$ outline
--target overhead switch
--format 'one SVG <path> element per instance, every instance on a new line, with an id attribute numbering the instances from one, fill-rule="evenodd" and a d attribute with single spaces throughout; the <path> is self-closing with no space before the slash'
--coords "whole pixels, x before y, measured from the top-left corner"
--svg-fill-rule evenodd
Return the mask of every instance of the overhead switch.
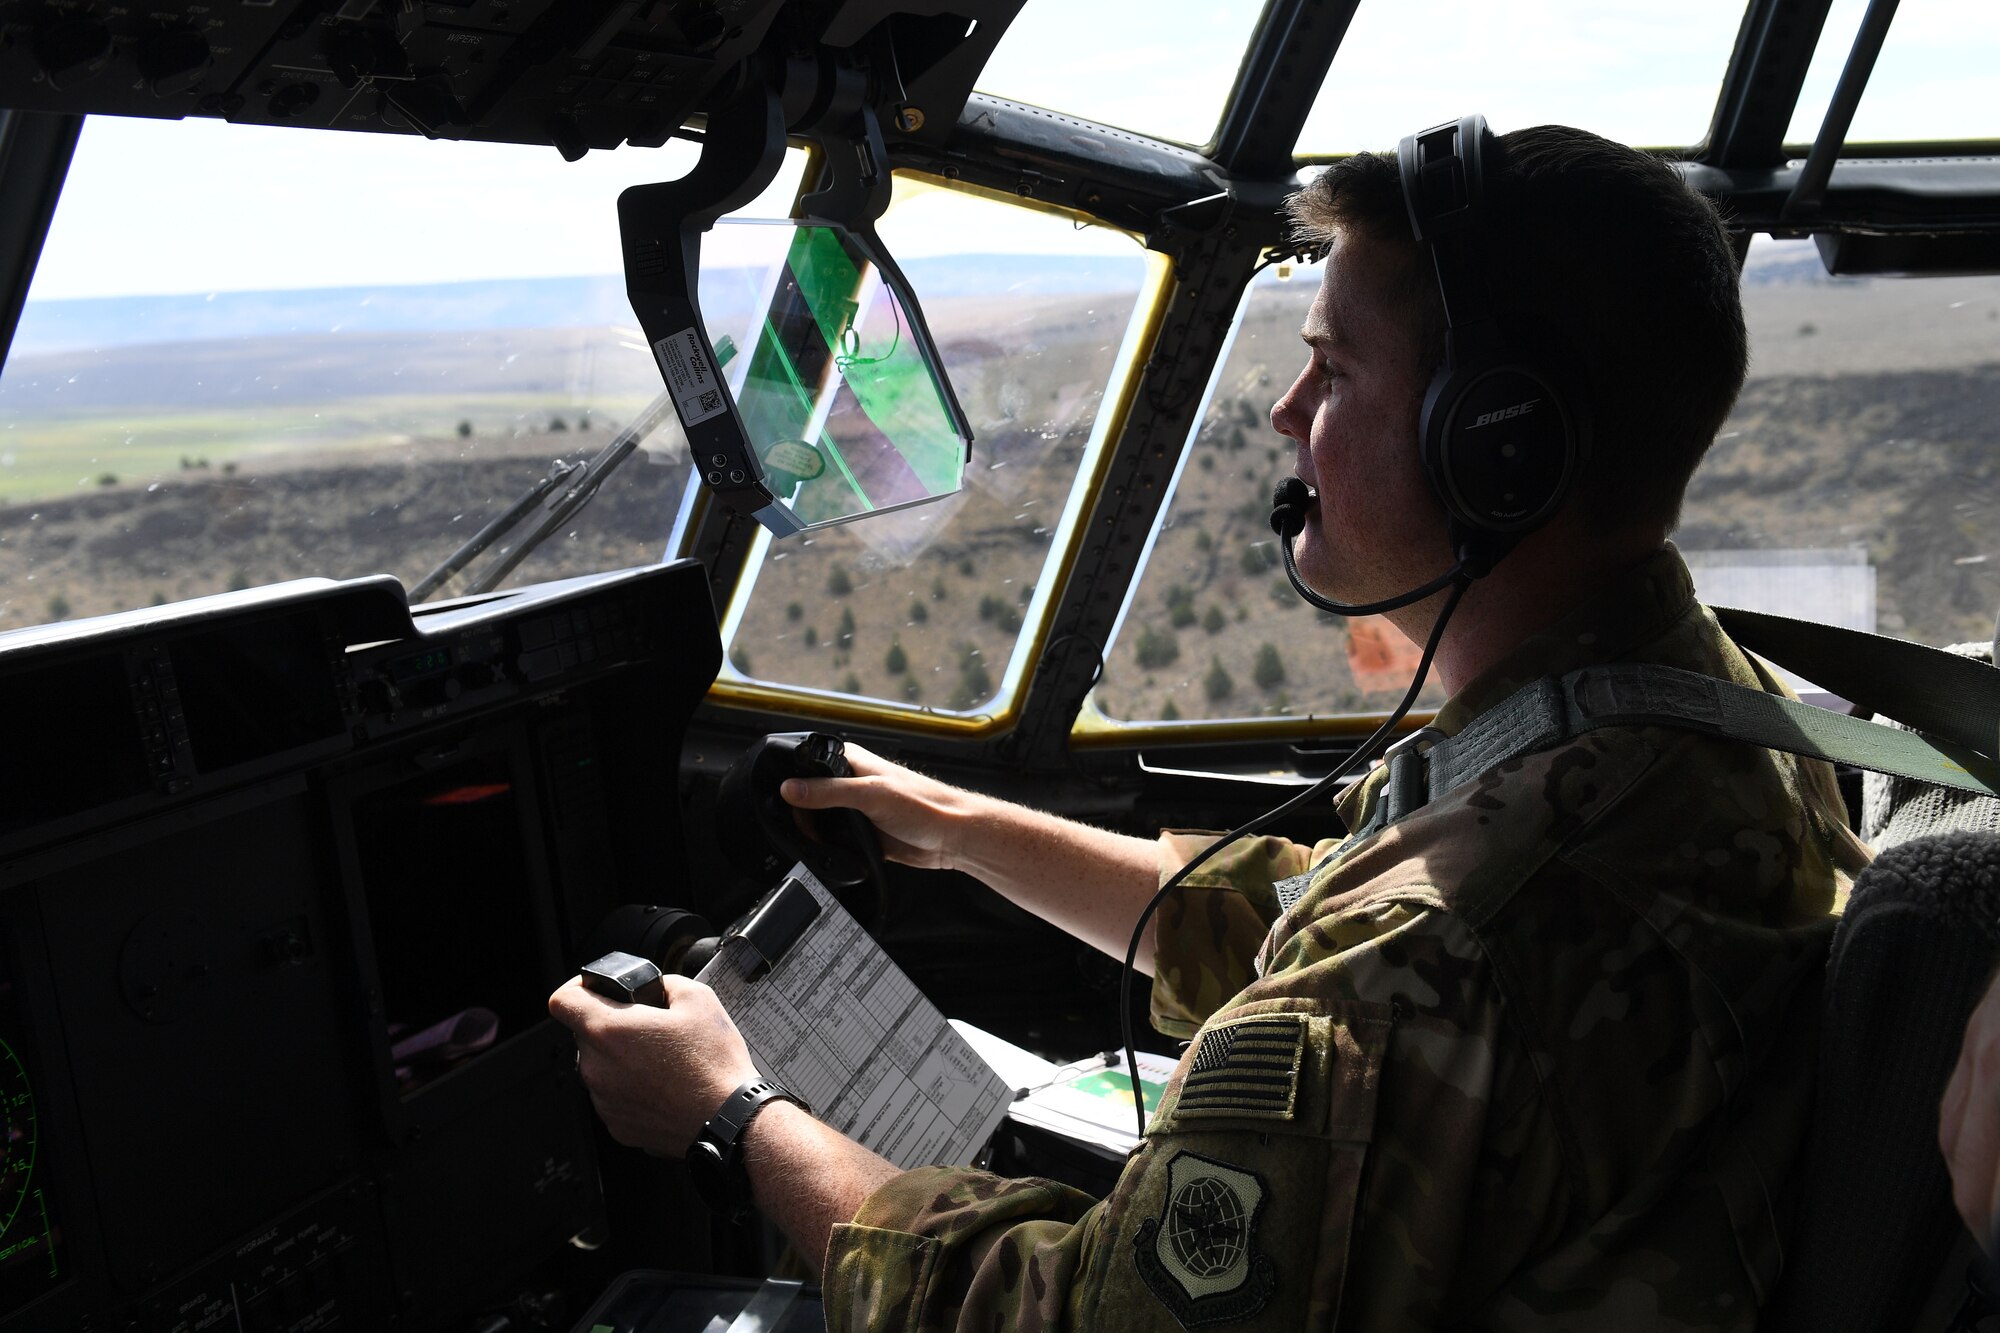
<path id="1" fill-rule="evenodd" d="M 135 53 L 138 68 L 156 97 L 166 97 L 188 92 L 202 82 L 214 62 L 208 41 L 198 33 L 185 29 L 162 29 L 151 32 L 141 39 Z"/>
<path id="2" fill-rule="evenodd" d="M 105 24 L 84 14 L 72 12 L 46 14 L 34 27 L 30 44 L 33 58 L 51 85 L 60 88 L 94 75 L 102 68 L 111 51 L 112 33 Z"/>
<path id="3" fill-rule="evenodd" d="M 316 84 L 299 82 L 282 85 L 271 95 L 267 107 L 268 113 L 273 119 L 290 120 L 301 116 L 319 100 L 320 90 Z"/>

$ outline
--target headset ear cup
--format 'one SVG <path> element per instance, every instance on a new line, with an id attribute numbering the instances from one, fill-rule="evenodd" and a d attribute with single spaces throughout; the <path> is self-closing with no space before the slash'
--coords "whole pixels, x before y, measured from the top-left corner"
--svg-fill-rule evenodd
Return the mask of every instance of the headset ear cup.
<path id="1" fill-rule="evenodd" d="M 1499 161 L 1497 143 L 1483 117 L 1473 115 L 1409 136 L 1398 147 L 1398 170 L 1414 239 L 1430 256 L 1446 320 L 1443 361 L 1426 392 L 1419 425 L 1419 451 L 1427 478 L 1454 525 L 1462 532 L 1515 538 L 1547 521 L 1565 502 L 1589 453 L 1589 419 L 1582 403 L 1549 368 L 1575 368 L 1581 364 L 1553 331 L 1518 311 L 1500 312 L 1484 277 L 1493 260 L 1483 245 L 1486 185 Z"/>
<path id="2" fill-rule="evenodd" d="M 1472 522 L 1455 501 L 1453 488 L 1449 485 L 1445 437 L 1445 424 L 1449 416 L 1449 405 L 1456 400 L 1459 377 L 1453 372 L 1448 359 L 1434 375 L 1427 389 L 1419 420 L 1419 443 L 1422 466 L 1432 490 L 1454 523 L 1465 524 Z"/>
<path id="3" fill-rule="evenodd" d="M 1517 361 L 1485 361 L 1440 374 L 1428 391 L 1422 421 L 1425 470 L 1450 517 L 1476 532 L 1519 535 L 1541 525 L 1560 508 L 1573 484 L 1584 455 L 1582 427 L 1555 378 Z"/>

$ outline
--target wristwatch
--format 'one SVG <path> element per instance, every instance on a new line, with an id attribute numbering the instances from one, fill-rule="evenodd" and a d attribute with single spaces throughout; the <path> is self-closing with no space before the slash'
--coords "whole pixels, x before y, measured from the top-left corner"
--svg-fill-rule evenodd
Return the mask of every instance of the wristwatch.
<path id="1" fill-rule="evenodd" d="M 731 1093 L 706 1123 L 686 1155 L 690 1178 L 697 1192 L 711 1211 L 732 1221 L 741 1221 L 752 1209 L 751 1183 L 742 1158 L 742 1136 L 749 1123 L 771 1100 L 785 1099 L 812 1113 L 806 1102 L 779 1082 L 761 1077 L 748 1080 Z"/>

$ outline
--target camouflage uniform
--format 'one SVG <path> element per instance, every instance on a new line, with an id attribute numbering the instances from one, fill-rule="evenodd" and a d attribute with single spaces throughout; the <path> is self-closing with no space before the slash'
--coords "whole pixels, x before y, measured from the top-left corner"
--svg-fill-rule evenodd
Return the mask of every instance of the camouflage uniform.
<path id="1" fill-rule="evenodd" d="M 1612 728 L 1501 766 L 1370 837 L 1310 848 L 1265 838 L 1227 850 L 1162 906 L 1153 1008 L 1158 1027 L 1193 1040 L 1117 1188 L 1102 1204 L 1059 1184 L 936 1168 L 912 1171 L 881 1187 L 829 1244 L 825 1282 L 830 1329 L 1095 1330 L 1218 1328 L 1750 1329 L 1779 1272 L 1793 1170 L 1807 1114 L 1823 964 L 1838 904 L 1868 853 L 1850 834 L 1826 766 L 1678 729 Z M 1644 659 L 1781 690 L 1723 636 L 1670 547 L 1452 698 L 1436 721 L 1449 734 L 1529 680 L 1599 661 Z M 1381 768 L 1341 800 L 1349 828 L 1362 828 L 1387 775 Z M 1207 835 L 1163 834 L 1163 867 L 1177 867 Z M 1305 895 L 1282 914 L 1273 884 L 1311 868 Z"/>

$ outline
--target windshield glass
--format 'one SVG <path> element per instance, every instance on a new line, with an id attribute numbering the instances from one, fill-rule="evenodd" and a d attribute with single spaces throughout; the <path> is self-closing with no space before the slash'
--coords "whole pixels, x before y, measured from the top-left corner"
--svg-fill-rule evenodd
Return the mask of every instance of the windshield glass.
<path id="1" fill-rule="evenodd" d="M 0 385 L 0 630 L 302 577 L 394 573 L 412 588 L 519 504 L 523 519 L 434 592 L 453 596 L 499 574 L 500 587 L 659 560 L 689 475 L 686 448 L 671 412 L 649 414 L 663 384 L 623 293 L 614 200 L 627 184 L 684 174 L 693 149 L 622 150 L 567 163 L 551 149 L 235 126 L 93 118 L 86 125 Z M 754 210 L 785 214 L 803 163 L 799 153 Z M 659 424 L 636 442 L 620 428 L 647 419 Z M 530 555 L 520 549 L 535 531 L 547 534 Z"/>
<path id="2" fill-rule="evenodd" d="M 2000 591 L 2000 485 L 1992 460 L 2000 439 L 2000 278 L 1832 278 L 1825 273 L 1812 242 L 1756 240 L 1744 269 L 1743 300 L 1751 341 L 1751 373 L 1732 415 L 1692 480 L 1676 541 L 1686 555 L 1702 599 L 1889 634 L 1938 646 L 1991 639 Z"/>
<path id="3" fill-rule="evenodd" d="M 1051 568 L 1081 514 L 1108 429 L 1105 398 L 1132 369 L 1150 267 L 1136 243 L 1124 235 L 901 177 L 879 232 L 906 269 L 975 434 L 971 464 L 957 494 L 903 511 L 779 540 L 761 532 L 723 626 L 729 656 L 720 687 L 773 686 L 919 712 L 990 716 L 1007 708 L 1032 664 L 1038 630 L 1056 588 Z"/>
<path id="4" fill-rule="evenodd" d="M 1382 617 L 1347 619 L 1315 611 L 1297 596 L 1284 575 L 1277 541 L 1269 525 L 1273 485 L 1295 471 L 1294 447 L 1269 424 L 1272 405 L 1296 377 L 1306 355 L 1299 334 L 1324 272 L 1320 264 L 1268 268 L 1249 287 L 1201 417 L 1112 639 L 1092 702 L 1105 717 L 1125 722 L 1324 716 L 1389 710 L 1405 691 L 1420 654 Z M 1420 700 L 1432 707 L 1445 696 L 1433 679 Z"/>
<path id="5" fill-rule="evenodd" d="M 1258 3 L 1216 4 L 1185 0 L 1093 0 L 1088 4 L 1027 4 L 1015 17 L 976 82 L 979 91 L 1183 143 L 1201 145 L 1212 138 L 1262 6 Z"/>
<path id="6" fill-rule="evenodd" d="M 2000 481 L 1991 460 L 2000 435 L 2000 278 L 1830 278 L 1811 241 L 1754 241 L 1742 282 L 1752 366 L 1734 411 L 1691 481 L 1676 541 L 1702 600 L 1914 639 L 1935 646 L 1991 640 L 2000 593 Z M 1307 609 L 1285 581 L 1267 523 L 1272 483 L 1292 470 L 1289 445 L 1268 426 L 1268 411 L 1303 359 L 1297 332 L 1320 279 L 1316 267 L 1268 270 L 1251 285 L 1236 331 L 1131 594 L 1092 701 L 1102 719 L 1131 723 L 1385 712 L 1407 687 L 1419 650 L 1381 618 L 1345 620 Z M 1422 699 L 1432 706 L 1445 696 L 1433 679 Z M 1811 691 L 1813 683 L 1786 672 L 1795 688 Z"/>
<path id="7" fill-rule="evenodd" d="M 2000 63 L 2000 8 L 1985 0 L 1905 0 L 1899 5 L 1847 134 L 1849 142 L 2000 138 L 2000 100 L 1994 97 L 1994 70 Z M 1809 144 L 1815 141 L 1867 7 L 1866 0 L 1833 0 L 1786 136 L 1788 144 Z"/>
<path id="8" fill-rule="evenodd" d="M 1704 139 L 1744 10 L 1743 0 L 1693 0 L 1658 6 L 1605 5 L 1595 0 L 1537 0 L 1530 4 L 1495 5 L 1479 0 L 1402 0 L 1360 5 L 1298 140 L 1301 155 L 1393 149 L 1402 137 L 1477 110 L 1500 132 L 1551 122 L 1578 125 L 1619 141 L 1643 146 L 1688 147 Z"/>

